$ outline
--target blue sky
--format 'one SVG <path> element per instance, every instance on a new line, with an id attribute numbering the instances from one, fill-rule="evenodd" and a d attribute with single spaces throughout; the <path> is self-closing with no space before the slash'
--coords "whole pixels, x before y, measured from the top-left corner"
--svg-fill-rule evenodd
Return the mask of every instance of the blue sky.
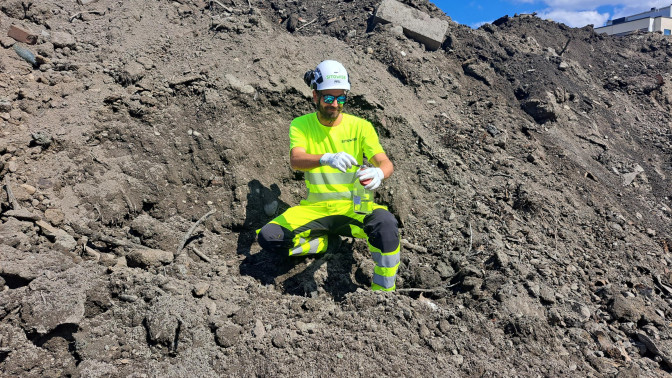
<path id="1" fill-rule="evenodd" d="M 630 0 L 503 0 L 499 1 L 493 0 L 463 0 L 459 1 L 443 0 L 430 0 L 455 21 L 475 28 L 487 22 L 491 22 L 505 15 L 513 16 L 515 14 L 536 12 L 539 17 L 563 23 L 573 27 L 582 27 L 589 24 L 596 26 L 603 26 L 607 20 L 639 13 L 655 8 L 667 7 L 671 4 L 672 0 L 640 0 L 636 1 Z"/>

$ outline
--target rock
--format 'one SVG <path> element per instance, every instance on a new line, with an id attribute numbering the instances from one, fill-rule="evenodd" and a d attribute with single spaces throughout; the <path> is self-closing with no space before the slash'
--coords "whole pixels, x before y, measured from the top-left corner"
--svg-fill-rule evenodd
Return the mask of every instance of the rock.
<path id="1" fill-rule="evenodd" d="M 165 311 L 151 311 L 149 315 L 145 319 L 145 326 L 147 330 L 147 336 L 150 341 L 154 343 L 161 344 L 168 347 L 172 347 L 175 341 L 175 337 L 179 324 L 177 317 L 169 312 Z"/>
<path id="2" fill-rule="evenodd" d="M 31 133 L 32 140 L 31 142 L 31 146 L 42 146 L 43 148 L 47 148 L 53 142 L 53 138 L 48 134 L 45 132 L 33 132 L 35 133 Z"/>
<path id="3" fill-rule="evenodd" d="M 15 40 L 11 38 L 4 35 L 0 35 L 0 46 L 4 47 L 5 48 L 9 48 L 13 46 L 16 42 Z"/>
<path id="4" fill-rule="evenodd" d="M 143 268 L 156 267 L 168 264 L 172 262 L 174 258 L 174 253 L 156 249 L 142 248 L 133 248 L 126 257 L 127 263 L 129 267 L 138 267 Z"/>
<path id="5" fill-rule="evenodd" d="M 581 305 L 579 309 L 579 313 L 581 316 L 581 321 L 584 322 L 589 320 L 591 315 L 591 311 L 590 310 L 587 306 L 583 305 Z"/>
<path id="6" fill-rule="evenodd" d="M 69 252 L 75 249 L 77 244 L 75 239 L 64 231 L 62 230 L 58 230 L 61 231 L 56 237 L 54 244 L 54 248 L 62 251 Z"/>
<path id="7" fill-rule="evenodd" d="M 53 241 L 54 247 L 59 250 L 68 252 L 74 250 L 77 245 L 76 239 L 63 230 L 56 228 L 52 226 L 48 223 L 41 220 L 34 223 L 39 226 L 43 234 Z"/>
<path id="8" fill-rule="evenodd" d="M 287 345 L 287 338 L 284 334 L 284 333 L 279 332 L 272 337 L 271 341 L 273 346 L 277 348 L 285 348 Z"/>
<path id="9" fill-rule="evenodd" d="M 139 235 L 144 245 L 157 249 L 168 250 L 172 250 L 180 241 L 178 235 L 174 232 L 164 223 L 146 214 L 142 214 L 133 219 L 130 225 L 130 231 L 134 234 Z"/>
<path id="10" fill-rule="evenodd" d="M 37 189 L 33 186 L 28 184 L 22 184 L 20 185 L 24 190 L 25 188 L 26 193 L 31 196 L 35 193 Z"/>
<path id="11" fill-rule="evenodd" d="M 130 62 L 124 66 L 118 74 L 117 81 L 121 84 L 125 86 L 136 83 L 144 77 L 145 71 L 144 67 L 140 64 L 136 62 Z"/>
<path id="12" fill-rule="evenodd" d="M 215 339 L 218 345 L 225 348 L 231 347 L 235 345 L 240 337 L 242 333 L 243 329 L 241 326 L 234 324 L 227 324 L 217 328 L 215 332 Z"/>
<path id="13" fill-rule="evenodd" d="M 402 27 L 405 35 L 425 45 L 428 50 L 435 50 L 441 47 L 449 26 L 448 22 L 435 18 L 431 17 L 427 14 L 418 10 L 407 6 L 395 0 L 384 0 L 378 7 L 374 16 L 374 23 L 391 23 Z"/>
<path id="14" fill-rule="evenodd" d="M 477 277 L 471 276 L 465 278 L 462 284 L 465 290 L 472 291 L 476 293 L 480 292 L 480 289 L 483 283 L 483 279 Z"/>
<path id="15" fill-rule="evenodd" d="M 11 119 L 14 120 L 19 121 L 23 119 L 23 113 L 21 109 L 12 109 L 9 113 Z"/>
<path id="16" fill-rule="evenodd" d="M 633 171 L 634 172 L 628 173 L 623 175 L 623 186 L 627 186 L 631 184 L 635 180 L 637 176 L 643 172 L 644 172 L 644 170 L 640 165 L 636 165 Z"/>
<path id="17" fill-rule="evenodd" d="M 234 89 L 244 94 L 254 94 L 255 90 L 251 85 L 243 83 L 243 82 L 233 75 L 229 74 L 225 75 L 225 76 L 228 81 L 230 86 Z"/>
<path id="18" fill-rule="evenodd" d="M 555 293 L 551 288 L 543 284 L 540 288 L 539 296 L 542 301 L 545 302 L 552 304 L 556 302 Z"/>
<path id="19" fill-rule="evenodd" d="M 154 67 L 154 63 L 150 58 L 146 57 L 141 57 L 137 59 L 136 62 L 140 64 L 147 70 L 151 69 Z"/>
<path id="20" fill-rule="evenodd" d="M 300 17 L 296 14 L 294 13 L 289 16 L 286 26 L 288 31 L 292 33 L 297 30 L 299 18 Z"/>
<path id="21" fill-rule="evenodd" d="M 643 314 L 644 302 L 640 298 L 636 297 L 627 298 L 617 293 L 611 301 L 608 306 L 609 311 L 615 319 L 620 319 L 636 323 L 640 320 Z"/>
<path id="22" fill-rule="evenodd" d="M 252 331 L 253 336 L 257 339 L 261 339 L 262 338 L 266 335 L 266 331 L 262 321 L 258 319 L 256 319 L 255 324 L 255 326 Z"/>
<path id="23" fill-rule="evenodd" d="M 33 198 L 32 197 L 28 190 L 22 185 L 14 186 L 12 184 L 13 193 L 16 200 L 20 202 L 29 201 Z M 11 170 L 11 163 L 13 162 L 10 162 L 10 172 Z"/>
<path id="24" fill-rule="evenodd" d="M 462 365 L 464 362 L 464 358 L 462 355 L 456 354 L 458 355 L 453 355 L 449 356 L 450 361 L 455 365 L 458 366 Z"/>
<path id="25" fill-rule="evenodd" d="M 47 209 L 44 214 L 45 219 L 53 225 L 56 226 L 63 224 L 64 220 L 64 213 L 59 209 L 51 208 L 53 209 Z"/>
<path id="26" fill-rule="evenodd" d="M 527 113 L 534 118 L 537 123 L 543 124 L 549 121 L 555 121 L 558 117 L 556 110 L 552 103 L 547 101 L 536 98 L 531 99 L 527 100 L 522 103 L 522 109 Z"/>
<path id="27" fill-rule="evenodd" d="M 3 215 L 25 221 L 36 221 L 41 219 L 39 215 L 34 213 L 29 210 L 25 209 L 21 208 L 23 209 L 13 210 L 9 210 L 3 213 Z"/>
<path id="28" fill-rule="evenodd" d="M 494 71 L 488 63 L 484 62 L 478 62 L 470 60 L 462 64 L 462 66 L 464 73 L 477 79 L 490 86 L 494 83 L 494 79 L 495 75 Z"/>
<path id="29" fill-rule="evenodd" d="M 88 274 L 87 270 L 78 266 L 74 266 L 56 276 L 41 275 L 30 283 L 30 291 L 21 302 L 21 310 L 20 314 L 24 329 L 36 332 L 43 335 L 48 333 L 63 324 L 72 324 L 77 325 L 84 320 L 86 296 L 86 291 L 93 281 L 84 278 Z"/>
<path id="30" fill-rule="evenodd" d="M 0 98 L 0 112 L 7 113 L 11 111 L 12 109 L 12 103 L 10 100 L 2 98 L 1 100 Z"/>
<path id="31" fill-rule="evenodd" d="M 14 173 L 18 170 L 18 163 L 14 160 L 12 160 L 8 162 L 7 167 L 9 171 L 9 172 Z M 16 196 L 16 193 L 15 194 Z"/>
<path id="32" fill-rule="evenodd" d="M 505 252 L 501 251 L 496 251 L 493 256 L 494 261 L 501 267 L 503 268 L 508 266 L 510 261 L 509 257 Z"/>
<path id="33" fill-rule="evenodd" d="M 558 67 L 561 71 L 565 71 L 569 68 L 569 64 L 567 64 L 567 63 L 563 61 L 559 63 Z"/>
<path id="34" fill-rule="evenodd" d="M 62 48 L 66 47 L 71 48 L 75 47 L 76 41 L 74 37 L 70 34 L 66 32 L 59 31 L 51 32 L 51 43 L 57 48 Z"/>
<path id="35" fill-rule="evenodd" d="M 199 297 L 199 298 L 204 296 L 207 292 L 211 286 L 207 283 L 203 282 L 198 282 L 200 283 L 195 284 L 193 291 L 194 296 Z"/>
<path id="36" fill-rule="evenodd" d="M 60 252 L 49 250 L 40 254 L 40 259 L 36 259 L 30 254 L 22 253 L 16 249 L 6 244 L 1 235 L 6 232 L 8 228 L 13 228 L 11 225 L 7 227 L 8 222 L 4 224 L 0 231 L 0 274 L 12 277 L 12 282 L 10 286 L 16 287 L 26 285 L 31 281 L 40 276 L 46 271 L 53 273 L 58 273 L 76 266 L 69 257 Z"/>
<path id="37" fill-rule="evenodd" d="M 526 284 L 528 291 L 528 292 L 532 297 L 536 298 L 540 296 L 540 293 L 541 289 L 539 284 L 533 281 L 528 281 Z"/>

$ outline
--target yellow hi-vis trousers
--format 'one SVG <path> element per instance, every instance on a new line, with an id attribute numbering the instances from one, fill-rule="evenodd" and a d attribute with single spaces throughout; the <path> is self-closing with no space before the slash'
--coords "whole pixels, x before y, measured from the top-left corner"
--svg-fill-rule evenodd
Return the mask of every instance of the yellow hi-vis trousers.
<path id="1" fill-rule="evenodd" d="M 375 264 L 374 273 L 371 288 L 375 290 L 394 291 L 397 270 L 400 262 L 400 240 L 396 218 L 384 206 L 375 204 L 373 212 L 367 215 L 354 213 L 351 200 L 336 200 L 313 203 L 306 203 L 290 208 L 257 231 L 259 245 L 270 252 L 287 253 L 291 256 L 322 253 L 328 249 L 328 235 L 339 235 L 366 239 Z"/>

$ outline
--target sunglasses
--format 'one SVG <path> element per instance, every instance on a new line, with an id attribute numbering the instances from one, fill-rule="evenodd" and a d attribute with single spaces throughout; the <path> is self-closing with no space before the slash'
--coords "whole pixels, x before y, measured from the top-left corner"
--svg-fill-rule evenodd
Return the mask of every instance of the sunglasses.
<path id="1" fill-rule="evenodd" d="M 346 102 L 347 96 L 345 95 L 336 96 L 330 95 L 323 95 L 322 97 L 323 101 L 327 104 L 331 104 L 336 100 L 338 104 L 343 104 Z"/>

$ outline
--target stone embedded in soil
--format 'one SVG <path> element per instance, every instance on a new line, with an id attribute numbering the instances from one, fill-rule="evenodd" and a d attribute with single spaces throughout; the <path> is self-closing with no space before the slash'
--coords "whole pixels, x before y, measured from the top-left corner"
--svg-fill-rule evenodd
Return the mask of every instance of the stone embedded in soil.
<path id="1" fill-rule="evenodd" d="M 43 234 L 52 240 L 54 244 L 54 248 L 58 250 L 67 252 L 71 251 L 75 248 L 77 244 L 75 239 L 65 231 L 61 229 L 53 227 L 49 223 L 40 220 L 34 223 L 39 226 Z"/>
<path id="2" fill-rule="evenodd" d="M 636 323 L 642 318 L 644 306 L 644 303 L 642 299 L 638 297 L 629 297 L 627 298 L 617 293 L 609 304 L 609 310 L 612 316 L 616 319 L 621 319 L 635 323 Z"/>
<path id="3" fill-rule="evenodd" d="M 10 210 L 6 211 L 3 215 L 10 217 L 13 217 L 19 220 L 30 221 L 36 221 L 41 219 L 39 215 L 27 209 L 23 208 L 16 210 Z"/>
<path id="4" fill-rule="evenodd" d="M 20 186 L 30 195 L 32 196 L 36 191 L 36 189 L 34 186 L 27 184 L 21 184 Z"/>
<path id="5" fill-rule="evenodd" d="M 144 68 L 148 70 L 154 67 L 154 63 L 150 58 L 146 57 L 141 57 L 136 60 L 137 63 L 141 64 Z"/>
<path id="6" fill-rule="evenodd" d="M 9 99 L 0 98 L 0 112 L 6 113 L 12 110 L 12 101 L 8 100 Z"/>
<path id="7" fill-rule="evenodd" d="M 449 22 L 436 18 L 430 17 L 427 13 L 421 12 L 416 9 L 407 6 L 395 0 L 384 0 L 377 8 L 374 22 L 392 23 L 403 27 L 405 34 L 421 43 L 425 44 L 428 49 L 435 50 L 440 47 L 444 39 L 449 26 Z"/>
<path id="8" fill-rule="evenodd" d="M 547 303 L 551 303 L 551 304 L 556 302 L 555 292 L 549 287 L 545 285 L 541 285 L 540 287 L 539 296 L 542 301 Z"/>
<path id="9" fill-rule="evenodd" d="M 90 273 L 87 269 L 76 266 L 51 278 L 44 276 L 38 277 L 29 284 L 30 292 L 22 299 L 20 314 L 23 328 L 27 331 L 45 334 L 53 330 L 58 326 L 64 324 L 78 324 L 84 319 L 86 296 L 86 291 L 93 282 L 84 278 Z"/>
<path id="10" fill-rule="evenodd" d="M 76 42 L 75 38 L 69 33 L 60 31 L 55 31 L 51 33 L 51 41 L 55 47 L 60 48 L 67 47 L 71 48 L 75 46 Z"/>
<path id="11" fill-rule="evenodd" d="M 210 284 L 209 284 L 205 282 L 200 282 L 194 285 L 193 293 L 195 297 L 202 297 L 206 294 L 210 287 Z"/>
<path id="12" fill-rule="evenodd" d="M 32 197 L 28 190 L 24 187 L 21 185 L 17 185 L 19 186 L 13 186 L 12 189 L 15 198 L 19 201 L 28 201 L 33 198 Z M 9 169 L 11 173 L 13 168 L 15 170 L 12 172 L 16 172 L 18 165 L 16 161 L 10 161 L 9 164 Z"/>
<path id="13" fill-rule="evenodd" d="M 235 345 L 240 337 L 243 331 L 242 327 L 238 325 L 229 323 L 221 326 L 216 329 L 215 333 L 216 341 L 219 346 L 226 348 L 231 347 Z"/>
<path id="14" fill-rule="evenodd" d="M 274 334 L 271 338 L 272 345 L 276 347 L 277 348 L 283 348 L 287 347 L 288 343 L 288 339 L 284 332 L 276 332 L 278 331 L 272 333 Z"/>
<path id="15" fill-rule="evenodd" d="M 256 319 L 254 328 L 253 328 L 252 332 L 253 336 L 257 339 L 261 339 L 262 338 L 266 335 L 266 331 L 263 323 L 260 319 Z"/>
<path id="16" fill-rule="evenodd" d="M 0 246 L 0 274 L 13 276 L 16 281 L 15 285 L 26 283 L 48 272 L 52 274 L 67 270 L 75 265 L 72 260 L 62 253 L 50 250 L 40 253 L 39 259 L 31 254 L 23 253 L 3 243 Z M 0 242 L 2 242 L 1 235 Z"/>
<path id="17" fill-rule="evenodd" d="M 161 344 L 165 346 L 172 346 L 174 342 L 176 333 L 179 325 L 178 320 L 175 316 L 169 313 L 160 311 L 155 311 L 145 318 L 145 323 L 147 330 L 148 338 L 151 342 Z"/>
<path id="18" fill-rule="evenodd" d="M 61 209 L 55 209 L 51 208 L 53 209 L 46 209 L 44 215 L 45 219 L 55 226 L 58 226 L 62 224 L 64 220 L 64 215 Z"/>
<path id="19" fill-rule="evenodd" d="M 255 92 L 255 88 L 250 85 L 245 83 L 232 74 L 226 74 L 225 76 L 228 81 L 230 86 L 234 89 L 241 93 L 246 94 L 254 94 Z"/>
<path id="20" fill-rule="evenodd" d="M 126 260 L 129 267 L 139 267 L 143 268 L 156 267 L 171 263 L 174 258 L 174 253 L 156 249 L 142 248 L 133 248 L 126 256 Z"/>

